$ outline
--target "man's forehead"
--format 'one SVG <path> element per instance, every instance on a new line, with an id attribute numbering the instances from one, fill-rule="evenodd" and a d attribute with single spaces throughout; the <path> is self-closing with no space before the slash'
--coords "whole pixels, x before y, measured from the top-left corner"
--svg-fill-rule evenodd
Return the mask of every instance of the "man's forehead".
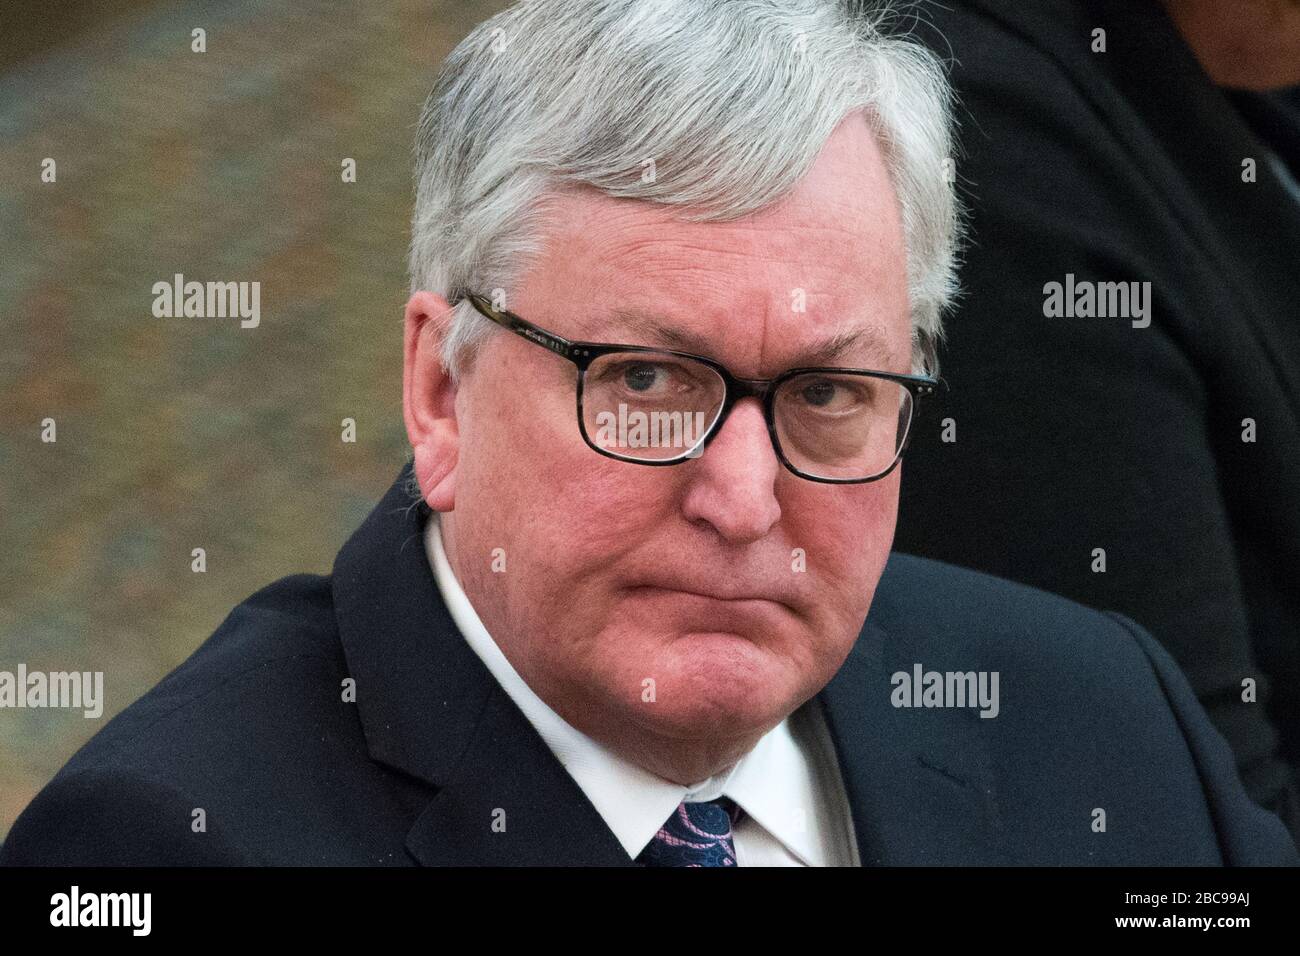
<path id="1" fill-rule="evenodd" d="M 779 249 L 732 251 L 720 243 L 685 242 L 667 233 L 625 247 L 616 239 L 590 250 L 585 239 L 567 247 L 571 254 L 547 262 L 531 291 L 537 294 L 540 314 L 557 321 L 552 330 L 570 338 L 599 343 L 656 346 L 711 357 L 746 377 L 768 377 L 790 367 L 831 366 L 910 371 L 911 338 L 905 260 L 867 254 L 836 257 L 827 246 L 821 258 Z"/>
<path id="2" fill-rule="evenodd" d="M 728 342 L 745 333 L 747 323 L 752 323 L 754 334 L 766 336 L 763 358 L 786 367 L 849 364 L 855 367 L 884 368 L 899 352 L 899 348 L 884 329 L 867 319 L 850 320 L 812 325 L 804 314 L 793 314 L 791 323 L 772 323 L 762 314 L 736 317 L 740 321 L 721 324 L 701 322 L 699 317 L 683 318 L 657 311 L 614 305 L 602 310 L 585 324 L 586 340 L 623 344 L 657 346 L 711 357 L 726 362 Z"/>

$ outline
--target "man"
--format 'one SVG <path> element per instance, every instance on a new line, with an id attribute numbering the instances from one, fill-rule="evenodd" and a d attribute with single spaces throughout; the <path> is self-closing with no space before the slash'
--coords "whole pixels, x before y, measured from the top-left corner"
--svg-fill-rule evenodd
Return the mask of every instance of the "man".
<path id="1" fill-rule="evenodd" d="M 939 314 L 950 293 L 955 233 L 943 74 L 919 47 L 883 36 L 865 14 L 828 2 L 546 2 L 519 5 L 482 25 L 453 53 L 426 106 L 419 138 L 411 297 L 406 307 L 404 412 L 414 460 L 340 554 L 331 577 L 290 577 L 249 598 L 197 653 L 85 747 L 20 817 L 2 851 L 6 862 L 499 865 L 1260 864 L 1296 861 L 1281 824 L 1246 799 L 1227 752 L 1167 655 L 1131 623 L 974 573 L 889 554 L 912 407 L 930 393 Z"/>

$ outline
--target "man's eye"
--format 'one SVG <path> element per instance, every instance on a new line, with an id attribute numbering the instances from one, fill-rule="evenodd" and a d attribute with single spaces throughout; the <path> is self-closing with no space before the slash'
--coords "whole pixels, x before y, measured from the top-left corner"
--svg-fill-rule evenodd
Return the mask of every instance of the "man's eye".
<path id="1" fill-rule="evenodd" d="M 681 363 L 662 361 L 628 360 L 610 366 L 599 373 L 598 380 L 629 393 L 640 395 L 649 395 L 671 392 L 675 394 L 689 391 L 699 386 L 697 376 Z"/>
<path id="2" fill-rule="evenodd" d="M 806 403 L 815 407 L 826 407 L 835 399 L 836 384 L 828 381 L 821 381 L 806 385 L 801 391 L 802 397 Z"/>
<path id="3" fill-rule="evenodd" d="M 650 363 L 631 363 L 624 367 L 622 376 L 624 385 L 633 391 L 642 392 L 650 390 L 655 384 L 663 379 L 663 369 Z"/>
<path id="4" fill-rule="evenodd" d="M 871 387 L 863 383 L 833 378 L 821 378 L 801 383 L 794 392 L 798 403 L 804 410 L 839 415 L 858 413 L 874 405 Z"/>

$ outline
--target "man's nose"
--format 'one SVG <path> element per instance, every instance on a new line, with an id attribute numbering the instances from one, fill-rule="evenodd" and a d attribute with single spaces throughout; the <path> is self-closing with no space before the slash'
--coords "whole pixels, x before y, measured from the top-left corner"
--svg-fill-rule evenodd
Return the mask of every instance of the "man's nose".
<path id="1" fill-rule="evenodd" d="M 748 398 L 736 404 L 727 420 L 700 457 L 680 466 L 689 472 L 689 484 L 682 510 L 689 520 L 708 522 L 729 542 L 744 543 L 762 538 L 780 519 L 781 511 L 775 495 L 775 482 L 782 468 L 769 435 L 761 406 L 756 399 Z"/>

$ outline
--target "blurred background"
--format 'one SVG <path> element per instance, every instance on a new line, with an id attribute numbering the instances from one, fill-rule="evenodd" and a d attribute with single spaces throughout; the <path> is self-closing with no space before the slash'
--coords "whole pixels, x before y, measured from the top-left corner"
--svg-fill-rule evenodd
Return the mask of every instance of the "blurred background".
<path id="1" fill-rule="evenodd" d="M 328 573 L 336 551 L 397 475 L 407 451 L 401 413 L 401 312 L 405 299 L 412 138 L 422 103 L 441 59 L 476 23 L 509 4 L 505 1 L 193 2 L 3 0 L 0 9 L 0 671 L 103 671 L 105 713 L 97 720 L 67 709 L 0 709 L 0 839 L 32 796 L 91 735 L 189 655 L 243 598 L 278 577 L 297 572 Z M 260 281 L 260 325 L 241 329 L 239 318 L 154 318 L 152 286 L 178 273 L 188 281 Z M 206 573 L 191 571 L 192 550 L 206 549 Z M 41 442 L 42 420 L 55 419 L 56 442 Z M 356 419 L 356 443 L 342 442 L 344 418 Z M 206 53 L 190 50 L 195 28 L 206 31 Z M 40 180 L 45 158 L 55 159 L 56 182 Z M 356 182 L 343 182 L 341 163 L 356 161 Z"/>

